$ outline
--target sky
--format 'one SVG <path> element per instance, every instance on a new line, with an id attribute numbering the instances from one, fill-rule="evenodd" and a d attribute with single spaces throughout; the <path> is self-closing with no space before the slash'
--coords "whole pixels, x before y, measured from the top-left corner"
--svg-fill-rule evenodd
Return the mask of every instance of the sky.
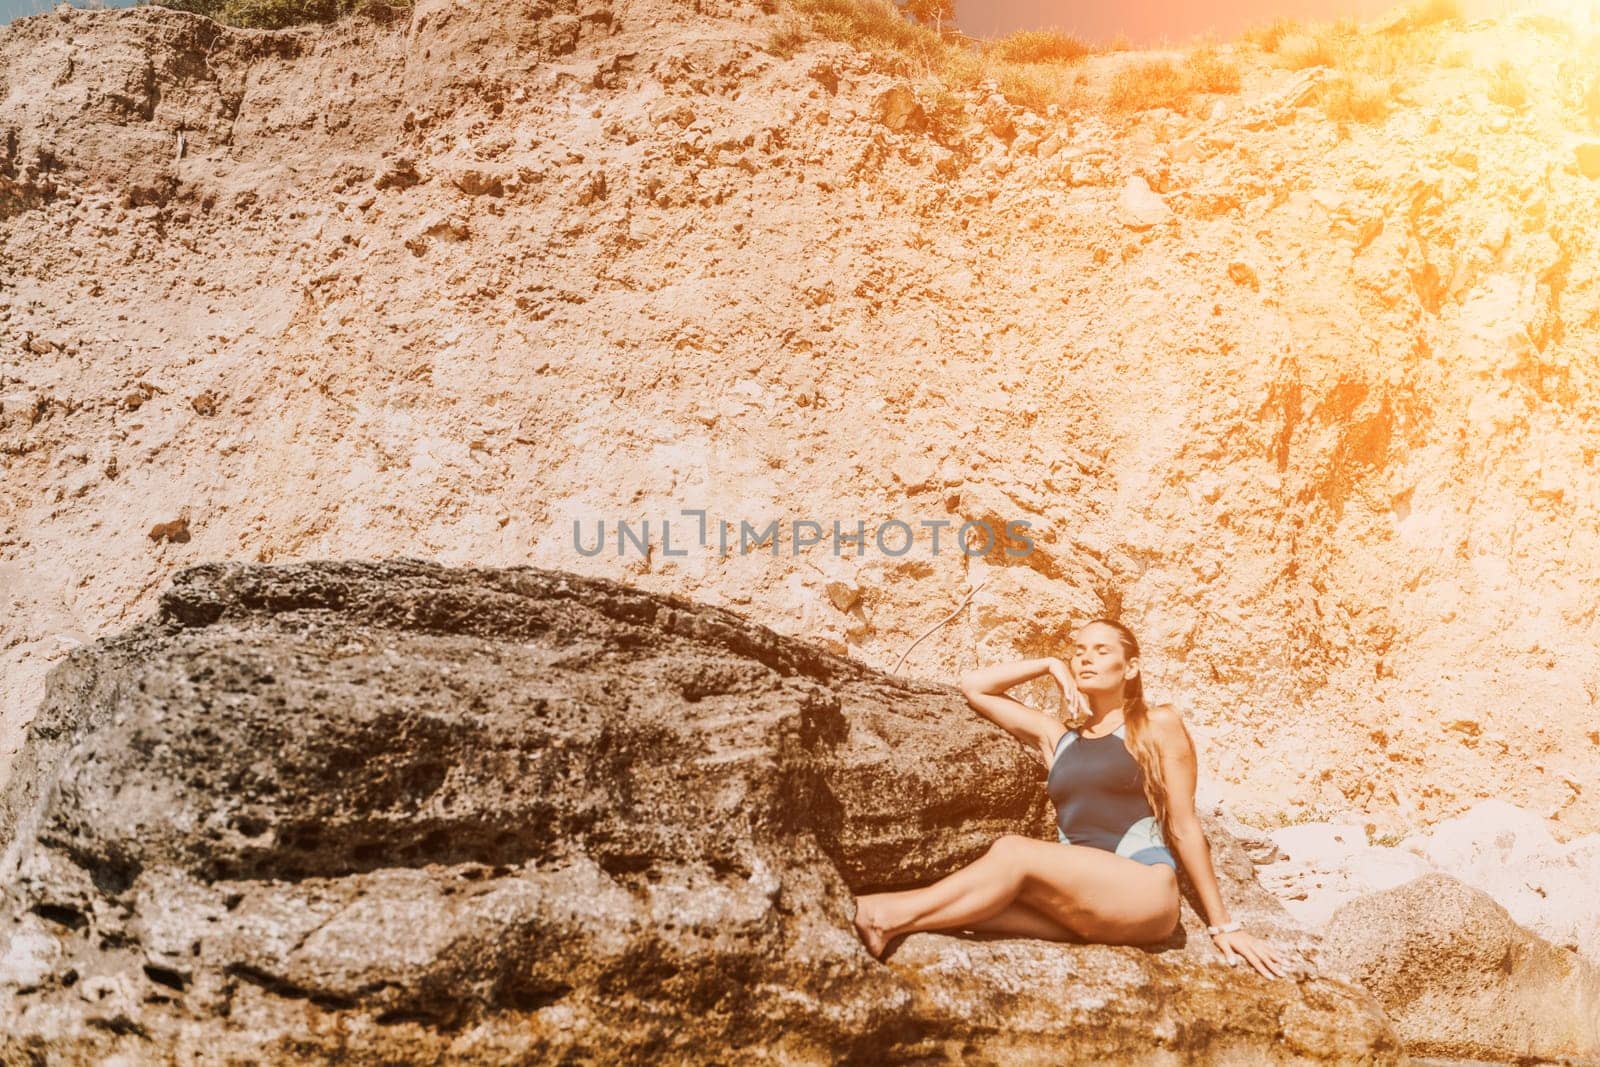
<path id="1" fill-rule="evenodd" d="M 1178 0 L 1122 0 L 1121 4 L 1067 0 L 956 0 L 956 24 L 973 36 L 997 36 L 1022 28 L 1057 28 L 1090 43 L 1108 43 L 1121 32 L 1136 46 L 1182 45 L 1210 32 L 1219 43 L 1235 38 L 1246 27 L 1269 24 L 1281 16 L 1307 22 L 1331 22 L 1347 16 L 1364 22 L 1406 5 L 1398 0 L 1212 0 L 1203 4 Z M 1458 0 L 1463 17 L 1474 18 L 1551 4 L 1535 0 Z M 1554 0 L 1554 8 L 1567 6 L 1560 0 Z"/>
<path id="2" fill-rule="evenodd" d="M 1164 38 L 1175 46 L 1210 31 L 1221 41 L 1232 39 L 1244 28 L 1286 17 L 1310 21 L 1330 21 L 1348 15 L 1364 21 L 1392 8 L 1395 0 L 1227 0 L 1199 4 L 1182 0 L 1124 0 L 1120 3 L 1074 2 L 1068 0 L 956 0 L 956 24 L 974 36 L 996 36 L 1022 28 L 1056 28 L 1090 43 L 1107 43 L 1123 32 L 1134 46 L 1159 45 Z"/>

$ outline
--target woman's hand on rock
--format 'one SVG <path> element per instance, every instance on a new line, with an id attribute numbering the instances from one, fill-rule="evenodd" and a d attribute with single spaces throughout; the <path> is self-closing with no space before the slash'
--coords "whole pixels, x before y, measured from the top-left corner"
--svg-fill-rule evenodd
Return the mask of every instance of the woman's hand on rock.
<path id="1" fill-rule="evenodd" d="M 1270 943 L 1254 936 L 1246 931 L 1240 930 L 1213 935 L 1213 941 L 1231 966 L 1235 964 L 1238 957 L 1242 957 L 1268 978 L 1284 977 L 1289 972 L 1287 963 Z"/>

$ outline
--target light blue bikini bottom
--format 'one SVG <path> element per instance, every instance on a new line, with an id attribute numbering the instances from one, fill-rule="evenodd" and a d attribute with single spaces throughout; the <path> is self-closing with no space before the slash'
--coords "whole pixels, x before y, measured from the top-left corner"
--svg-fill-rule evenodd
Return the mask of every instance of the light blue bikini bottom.
<path id="1" fill-rule="evenodd" d="M 1166 864 L 1170 866 L 1176 871 L 1178 866 L 1174 856 L 1165 846 L 1152 846 L 1144 848 L 1132 853 L 1127 857 L 1138 862 L 1152 865 L 1157 864 Z"/>
<path id="2" fill-rule="evenodd" d="M 1105 849 L 1147 865 L 1167 864 L 1177 871 L 1178 865 L 1174 855 L 1164 844 L 1153 843 L 1160 840 L 1159 831 L 1155 828 L 1153 819 L 1147 818 L 1140 821 L 1125 834 L 1117 848 Z M 1058 827 L 1058 842 L 1068 843 L 1066 836 Z"/>

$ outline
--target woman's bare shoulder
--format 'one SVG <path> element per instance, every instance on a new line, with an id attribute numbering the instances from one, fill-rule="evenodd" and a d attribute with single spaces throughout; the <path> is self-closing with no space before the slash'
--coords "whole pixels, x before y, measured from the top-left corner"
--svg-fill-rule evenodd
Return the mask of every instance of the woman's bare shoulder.
<path id="1" fill-rule="evenodd" d="M 1175 751 L 1180 752 L 1187 748 L 1189 741 L 1186 727 L 1181 713 L 1175 704 L 1169 702 L 1153 705 L 1149 708 L 1148 721 L 1159 744 L 1163 747 L 1170 747 Z"/>

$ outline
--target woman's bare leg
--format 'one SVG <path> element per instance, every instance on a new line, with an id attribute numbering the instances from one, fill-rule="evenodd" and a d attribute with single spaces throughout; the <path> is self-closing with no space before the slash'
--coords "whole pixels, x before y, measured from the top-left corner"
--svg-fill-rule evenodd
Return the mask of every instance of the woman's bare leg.
<path id="1" fill-rule="evenodd" d="M 1038 912 L 1044 919 L 1088 940 L 1107 943 L 1136 944 L 1165 938 L 1177 922 L 1178 896 L 1176 878 L 1167 866 L 1150 867 L 1100 849 L 1042 841 L 1008 833 L 996 841 L 982 858 L 929 886 L 907 891 L 866 895 L 858 898 L 854 922 L 873 957 L 880 957 L 888 942 L 900 934 L 925 930 L 968 928 L 994 920 L 1011 930 L 1031 917 L 1012 911 L 1007 918 L 997 918 L 1018 902 Z"/>
<path id="2" fill-rule="evenodd" d="M 1015 842 L 1023 839 L 1019 835 L 1007 834 L 996 840 L 984 855 L 968 865 L 930 885 L 911 890 L 859 896 L 854 921 L 872 955 L 878 958 L 889 941 L 903 933 L 965 926 L 991 918 L 1004 910 L 1015 900 L 1025 873 Z"/>
<path id="3" fill-rule="evenodd" d="M 1007 934 L 1019 937 L 1031 937 L 1057 941 L 1078 939 L 1078 935 L 1057 921 L 1025 903 L 1019 897 L 995 916 L 977 922 L 965 924 L 961 929 L 974 932 Z"/>

